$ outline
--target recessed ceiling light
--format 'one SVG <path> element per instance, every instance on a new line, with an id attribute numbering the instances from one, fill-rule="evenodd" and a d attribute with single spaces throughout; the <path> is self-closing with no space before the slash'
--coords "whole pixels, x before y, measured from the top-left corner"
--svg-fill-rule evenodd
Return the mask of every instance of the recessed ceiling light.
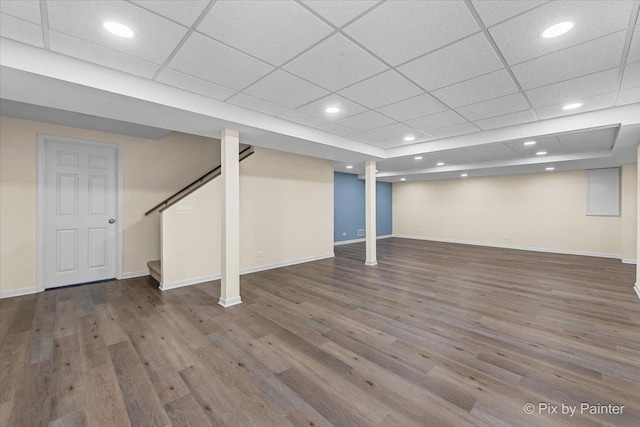
<path id="1" fill-rule="evenodd" d="M 415 156 L 414 159 L 417 160 L 422 160 L 423 158 L 423 156 Z"/>
<path id="2" fill-rule="evenodd" d="M 535 145 L 536 143 L 536 141 L 527 141 L 523 143 L 525 144 L 523 145 L 528 146 Z"/>
<path id="3" fill-rule="evenodd" d="M 542 34 L 542 38 L 552 38 L 557 37 L 571 30 L 574 26 L 573 22 L 566 21 L 554 25 L 546 29 Z"/>
<path id="4" fill-rule="evenodd" d="M 548 171 L 552 171 L 556 168 L 552 167 L 548 167 L 544 170 Z"/>
<path id="5" fill-rule="evenodd" d="M 335 114 L 340 112 L 340 108 L 336 107 L 327 107 L 325 111 L 330 114 Z"/>
<path id="6" fill-rule="evenodd" d="M 443 166 L 446 164 L 443 162 L 439 162 L 435 165 L 439 166 Z"/>
<path id="7" fill-rule="evenodd" d="M 572 103 L 565 105 L 561 108 L 564 110 L 571 110 L 579 108 L 584 104 L 581 103 Z"/>
<path id="8" fill-rule="evenodd" d="M 413 141 L 415 140 L 415 136 L 408 135 L 410 136 L 404 136 L 404 141 Z"/>
<path id="9" fill-rule="evenodd" d="M 465 173 L 464 173 L 460 175 L 462 176 L 460 177 L 466 177 L 469 175 Z"/>
<path id="10" fill-rule="evenodd" d="M 353 169 L 353 166 L 352 165 L 348 165 L 347 164 L 346 169 Z"/>
<path id="11" fill-rule="evenodd" d="M 114 34 L 118 36 L 126 38 L 130 38 L 134 36 L 134 32 L 128 27 L 122 24 L 116 22 L 108 21 L 103 24 L 105 29 Z"/>
<path id="12" fill-rule="evenodd" d="M 406 181 L 406 178 L 400 178 L 400 181 Z"/>
<path id="13" fill-rule="evenodd" d="M 538 151 L 540 152 L 536 152 L 536 155 L 540 156 L 548 154 L 547 153 L 547 151 Z"/>

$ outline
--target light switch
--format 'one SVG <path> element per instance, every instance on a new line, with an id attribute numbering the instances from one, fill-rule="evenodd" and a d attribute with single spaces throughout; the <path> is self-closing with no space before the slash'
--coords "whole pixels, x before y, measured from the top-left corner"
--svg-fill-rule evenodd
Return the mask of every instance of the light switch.
<path id="1" fill-rule="evenodd" d="M 191 215 L 192 213 L 192 206 L 178 206 L 176 209 L 176 215 Z"/>

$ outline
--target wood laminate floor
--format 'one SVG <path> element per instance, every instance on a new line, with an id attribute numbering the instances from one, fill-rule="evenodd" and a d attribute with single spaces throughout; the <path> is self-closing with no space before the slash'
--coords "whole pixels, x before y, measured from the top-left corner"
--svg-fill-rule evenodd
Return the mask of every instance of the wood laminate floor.
<path id="1" fill-rule="evenodd" d="M 336 258 L 242 276 L 242 304 L 225 310 L 218 305 L 219 281 L 161 293 L 150 278 L 141 278 L 68 288 L 0 301 L 0 426 L 19 426 L 318 426 L 555 425 L 559 426 L 640 425 L 640 302 L 632 289 L 635 267 L 616 260 L 540 253 L 388 238 L 378 242 L 379 266 L 364 267 L 364 244 L 336 246 Z M 575 414 L 537 413 L 541 402 L 557 405 L 610 404 L 626 405 L 619 415 Z M 523 408 L 530 401 L 536 412 L 528 416 Z"/>

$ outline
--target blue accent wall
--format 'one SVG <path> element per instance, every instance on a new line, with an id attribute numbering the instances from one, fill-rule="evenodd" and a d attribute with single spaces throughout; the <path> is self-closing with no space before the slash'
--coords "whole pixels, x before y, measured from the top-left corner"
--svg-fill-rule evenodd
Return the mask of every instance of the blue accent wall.
<path id="1" fill-rule="evenodd" d="M 365 184 L 363 180 L 358 179 L 357 175 L 335 172 L 334 177 L 334 242 L 364 238 L 358 235 L 357 230 L 365 228 Z M 376 182 L 376 196 L 377 236 L 392 234 L 392 183 Z"/>

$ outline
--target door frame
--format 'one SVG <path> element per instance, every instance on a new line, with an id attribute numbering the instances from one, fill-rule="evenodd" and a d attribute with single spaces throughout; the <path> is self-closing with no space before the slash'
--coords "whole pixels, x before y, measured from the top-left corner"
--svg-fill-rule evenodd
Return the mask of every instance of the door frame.
<path id="1" fill-rule="evenodd" d="M 46 273 L 45 268 L 46 253 L 45 242 L 46 176 L 46 152 L 47 142 L 70 142 L 76 144 L 99 146 L 116 150 L 116 218 L 115 267 L 116 279 L 121 280 L 123 276 L 123 258 L 124 254 L 123 247 L 123 179 L 124 175 L 122 145 L 115 143 L 108 143 L 44 134 L 38 134 L 37 139 L 38 146 L 37 151 L 37 224 L 36 231 L 37 237 L 36 292 L 41 292 L 45 290 Z"/>

